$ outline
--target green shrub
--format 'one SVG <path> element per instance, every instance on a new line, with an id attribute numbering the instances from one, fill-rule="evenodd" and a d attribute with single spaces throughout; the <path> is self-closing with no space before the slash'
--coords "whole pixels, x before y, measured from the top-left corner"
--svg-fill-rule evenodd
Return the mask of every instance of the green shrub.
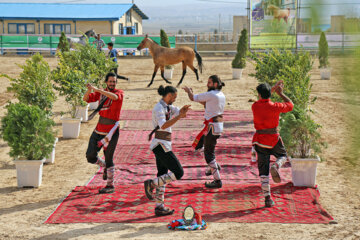
<path id="1" fill-rule="evenodd" d="M 252 54 L 251 57 L 255 62 L 255 74 L 250 74 L 250 76 L 254 76 L 260 83 L 268 83 L 273 86 L 277 81 L 282 80 L 284 81 L 284 93 L 292 100 L 295 105 L 301 105 L 303 109 L 308 107 L 309 103 L 315 101 L 315 99 L 310 99 L 310 95 L 312 87 L 310 80 L 310 75 L 309 73 L 313 65 L 313 61 L 309 53 L 305 52 L 301 52 L 294 54 L 289 51 L 281 51 L 274 49 L 267 53 L 259 53 L 258 55 Z M 273 94 L 272 98 L 275 102 L 280 100 L 277 94 Z"/>
<path id="2" fill-rule="evenodd" d="M 328 59 L 328 43 L 326 39 L 325 33 L 323 32 L 321 32 L 319 43 L 318 42 L 319 48 L 319 68 L 327 68 L 329 64 Z"/>
<path id="3" fill-rule="evenodd" d="M 77 68 L 74 68 L 67 63 L 67 57 L 66 59 L 62 53 L 58 53 L 59 59 L 59 65 L 56 69 L 52 71 L 52 75 L 51 76 L 55 83 L 54 88 L 58 91 L 60 96 L 65 96 L 65 100 L 70 106 L 70 114 L 72 118 L 75 118 L 76 112 L 76 106 L 84 106 L 87 104 L 82 100 L 83 96 L 87 90 L 86 85 L 88 81 L 85 74 Z"/>
<path id="4" fill-rule="evenodd" d="M 70 106 L 70 113 L 73 118 L 75 117 L 77 106 L 86 106 L 86 103 L 82 99 L 87 89 L 85 84 L 90 83 L 97 87 L 103 87 L 103 80 L 107 73 L 117 66 L 115 62 L 105 56 L 104 52 L 99 52 L 88 43 L 84 45 L 77 44 L 76 50 L 62 53 L 58 51 L 59 62 L 57 68 L 52 71 L 51 76 L 55 83 L 54 88 L 58 91 L 61 96 L 65 96 L 65 100 Z"/>
<path id="5" fill-rule="evenodd" d="M 320 153 L 322 149 L 326 144 L 321 141 L 319 131 L 320 125 L 314 122 L 311 118 L 311 112 L 310 105 L 316 101 L 316 97 L 311 97 L 312 84 L 310 82 L 310 72 L 313 65 L 313 61 L 309 53 L 301 52 L 294 54 L 289 51 L 281 51 L 274 49 L 267 53 L 261 53 L 257 55 L 251 55 L 256 65 L 255 69 L 256 73 L 250 75 L 257 78 L 260 83 L 268 83 L 273 86 L 279 80 L 284 80 L 284 94 L 288 96 L 294 103 L 294 108 L 292 112 L 281 114 L 280 127 L 280 133 L 283 139 L 285 145 L 290 156 L 303 158 L 312 157 Z M 276 94 L 272 94 L 272 101 L 281 101 L 280 97 Z"/>
<path id="6" fill-rule="evenodd" d="M 232 68 L 240 68 L 242 69 L 246 67 L 246 59 L 248 47 L 248 43 L 247 30 L 245 29 L 244 28 L 241 32 L 241 37 L 240 35 L 239 40 L 237 46 L 237 52 L 232 62 Z"/>
<path id="7" fill-rule="evenodd" d="M 171 48 L 171 45 L 170 45 L 168 37 L 166 33 L 162 28 L 160 31 L 160 45 L 164 47 Z M 171 65 L 166 65 L 165 68 L 167 69 L 171 69 L 174 67 Z"/>
<path id="8" fill-rule="evenodd" d="M 18 103 L 14 104 L 12 103 L 6 106 L 8 112 L 2 119 L 1 123 L 0 134 L 3 139 L 7 142 L 10 148 L 9 156 L 16 158 L 24 158 L 28 160 L 41 160 L 51 153 L 55 139 L 52 129 L 54 122 L 46 116 L 48 114 L 37 106 L 30 106 L 23 103 Z"/>
<path id="9" fill-rule="evenodd" d="M 293 157 L 298 157 L 303 158 L 314 157 L 320 153 L 323 147 L 326 147 L 326 143 L 321 141 L 321 136 L 318 129 L 322 126 L 318 124 L 310 117 L 309 110 L 303 109 L 295 105 L 293 111 L 282 115 L 280 122 L 281 130 L 280 128 L 280 133 L 286 147 L 288 154 Z"/>
<path id="10" fill-rule="evenodd" d="M 61 35 L 59 41 L 58 49 L 62 52 L 66 52 L 70 51 L 70 46 L 68 41 L 64 32 L 61 32 Z"/>
<path id="11" fill-rule="evenodd" d="M 34 105 L 38 106 L 42 109 L 50 112 L 53 106 L 53 104 L 56 98 L 53 89 L 52 84 L 49 77 L 50 73 L 50 68 L 48 64 L 39 53 L 37 53 L 31 57 L 31 59 L 26 60 L 26 64 L 22 65 L 17 65 L 23 70 L 18 79 L 12 78 L 5 74 L 2 74 L 2 76 L 7 77 L 11 83 L 9 88 L 8 86 L 8 91 L 14 92 L 16 97 L 18 98 L 20 102 L 30 105 Z"/>
<path id="12" fill-rule="evenodd" d="M 84 45 L 76 44 L 76 50 L 68 52 L 62 53 L 61 55 L 64 60 L 62 65 L 66 65 L 71 68 L 76 69 L 84 73 L 88 82 L 100 88 L 103 84 L 103 80 L 107 73 L 109 73 L 113 69 L 117 67 L 117 64 L 107 57 L 103 52 L 99 52 L 96 48 L 92 46 L 88 43 Z M 60 56 L 59 52 L 57 56 Z"/>

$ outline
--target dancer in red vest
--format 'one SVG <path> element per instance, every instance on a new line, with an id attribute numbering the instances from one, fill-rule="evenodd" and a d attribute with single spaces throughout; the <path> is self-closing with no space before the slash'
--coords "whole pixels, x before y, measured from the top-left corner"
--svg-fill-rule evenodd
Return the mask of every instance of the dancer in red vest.
<path id="1" fill-rule="evenodd" d="M 270 207 L 274 205 L 274 201 L 272 200 L 270 192 L 269 171 L 271 173 L 273 181 L 277 183 L 281 182 L 281 178 L 279 172 L 279 170 L 287 158 L 287 154 L 278 130 L 279 118 L 280 113 L 285 113 L 293 110 L 293 103 L 283 92 L 283 82 L 279 81 L 272 89 L 269 84 L 265 83 L 258 85 L 256 89 L 258 93 L 259 100 L 252 105 L 252 109 L 254 120 L 254 124 L 256 131 L 253 137 L 252 143 L 256 148 L 258 167 L 262 191 L 265 197 L 265 206 Z M 275 91 L 284 101 L 283 103 L 270 101 L 271 93 Z M 273 155 L 278 159 L 270 168 L 270 155 Z"/>
<path id="2" fill-rule="evenodd" d="M 114 175 L 115 169 L 113 161 L 113 156 L 117 143 L 119 135 L 118 123 L 123 101 L 123 91 L 115 88 L 117 81 L 115 73 L 107 73 L 105 81 L 107 88 L 104 90 L 99 89 L 89 84 L 87 85 L 88 89 L 83 98 L 84 101 L 88 102 L 93 102 L 100 101 L 99 107 L 94 112 L 99 111 L 100 118 L 96 127 L 90 138 L 86 156 L 89 163 L 96 164 L 104 168 L 104 172 L 103 179 L 108 181 L 106 187 L 99 190 L 99 193 L 114 193 Z M 97 155 L 105 142 L 104 148 L 105 162 Z M 109 132 L 111 132 L 111 136 L 109 136 Z"/>
<path id="3" fill-rule="evenodd" d="M 222 188 L 222 183 L 220 175 L 220 165 L 216 162 L 215 155 L 215 149 L 217 142 L 217 140 L 221 135 L 223 131 L 223 115 L 225 104 L 225 95 L 221 91 L 222 87 L 225 85 L 216 74 L 209 77 L 207 84 L 208 90 L 207 92 L 194 95 L 194 94 L 191 88 L 186 87 L 182 88 L 188 93 L 189 98 L 193 101 L 202 103 L 205 107 L 205 123 L 204 121 L 205 127 L 196 138 L 192 146 L 197 150 L 204 147 L 204 154 L 206 162 L 209 165 L 205 173 L 208 176 L 213 175 L 214 180 L 211 182 L 206 182 L 204 187 L 211 188 Z"/>

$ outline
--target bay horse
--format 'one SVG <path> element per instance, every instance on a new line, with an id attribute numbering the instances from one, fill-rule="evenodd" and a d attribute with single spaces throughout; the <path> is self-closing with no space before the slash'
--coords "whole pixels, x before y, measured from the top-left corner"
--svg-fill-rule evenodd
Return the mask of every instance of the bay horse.
<path id="1" fill-rule="evenodd" d="M 182 76 L 177 86 L 177 88 L 181 84 L 186 73 L 186 67 L 188 66 L 195 74 L 198 81 L 199 79 L 198 71 L 193 65 L 194 58 L 196 57 L 200 73 L 202 73 L 203 64 L 202 63 L 202 59 L 199 53 L 195 50 L 191 48 L 187 47 L 182 47 L 171 49 L 172 48 L 163 47 L 159 45 L 152 40 L 146 35 L 142 41 L 137 48 L 139 50 L 146 48 L 148 48 L 153 58 L 153 61 L 155 65 L 153 74 L 150 82 L 147 87 L 150 87 L 152 84 L 156 74 L 159 68 L 161 69 L 161 76 L 167 83 L 171 84 L 171 82 L 167 80 L 164 76 L 164 69 L 166 65 L 173 65 L 182 62 L 182 70 L 183 68 Z"/>

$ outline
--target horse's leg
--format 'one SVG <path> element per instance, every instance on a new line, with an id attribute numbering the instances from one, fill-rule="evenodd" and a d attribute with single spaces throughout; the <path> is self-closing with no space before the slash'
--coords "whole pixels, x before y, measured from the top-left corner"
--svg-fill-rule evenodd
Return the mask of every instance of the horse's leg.
<path id="1" fill-rule="evenodd" d="M 161 76 L 165 81 L 166 83 L 171 84 L 171 82 L 167 80 L 164 76 L 164 66 L 160 66 L 161 72 Z"/>
<path id="2" fill-rule="evenodd" d="M 191 70 L 193 70 L 195 74 L 198 81 L 199 81 L 199 79 L 198 70 L 194 67 L 192 63 L 188 64 L 187 64 Z"/>
<path id="3" fill-rule="evenodd" d="M 186 73 L 186 68 L 187 66 L 183 60 L 182 63 L 182 70 L 183 68 L 182 76 L 178 84 L 177 85 L 178 88 L 181 84 Z"/>
<path id="4" fill-rule="evenodd" d="M 156 74 L 159 67 L 158 65 L 155 65 L 154 70 L 151 81 L 150 82 L 147 86 L 148 87 L 150 87 L 152 84 Z"/>

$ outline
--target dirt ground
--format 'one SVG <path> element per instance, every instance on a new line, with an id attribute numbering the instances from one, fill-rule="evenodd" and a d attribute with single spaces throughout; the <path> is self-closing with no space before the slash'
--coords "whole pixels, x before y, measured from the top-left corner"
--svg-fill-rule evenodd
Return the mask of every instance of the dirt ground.
<path id="1" fill-rule="evenodd" d="M 333 69 L 331 81 L 321 80 L 316 62 L 312 71 L 313 95 L 318 96 L 318 100 L 313 107 L 316 111 L 313 116 L 322 126 L 322 138 L 329 146 L 322 155 L 323 160 L 318 166 L 317 182 L 321 192 L 320 200 L 322 205 L 335 219 L 338 224 L 283 224 L 261 223 L 252 224 L 236 223 L 210 223 L 207 230 L 191 232 L 174 232 L 167 229 L 165 223 L 133 224 L 122 223 L 90 224 L 43 224 L 44 220 L 50 215 L 65 196 L 77 185 L 84 185 L 97 170 L 97 166 L 86 163 L 85 153 L 89 137 L 97 121 L 82 124 L 80 138 L 68 140 L 61 139 L 60 111 L 66 111 L 67 107 L 63 98 L 57 98 L 54 109 L 56 126 L 60 140 L 56 146 L 56 159 L 54 165 L 45 165 L 43 171 L 43 183 L 38 189 L 17 189 L 15 164 L 8 155 L 9 149 L 6 143 L 0 138 L 0 239 L 150 239 L 324 239 L 360 239 L 360 208 L 359 175 L 357 170 L 346 162 L 344 150 L 349 143 L 347 137 L 351 131 L 350 125 L 345 124 L 347 115 L 346 109 L 350 108 L 360 112 L 359 101 L 352 105 L 345 101 L 340 82 L 342 58 L 331 58 L 331 65 Z M 196 93 L 206 91 L 207 76 L 217 73 L 227 85 L 223 89 L 227 99 L 226 109 L 251 109 L 250 98 L 254 99 L 252 92 L 258 82 L 247 74 L 254 72 L 254 67 L 249 63 L 241 80 L 231 80 L 231 57 L 204 57 L 205 71 L 200 77 L 201 81 L 197 82 L 194 74 L 189 69 L 182 85 L 192 86 Z M 121 58 L 119 73 L 131 78 L 131 82 L 119 81 L 118 87 L 125 91 L 124 109 L 151 109 L 159 99 L 156 88 L 165 82 L 158 75 L 152 87 L 145 88 L 151 77 L 153 66 L 152 60 L 148 58 L 131 59 Z M 14 77 L 19 75 L 20 69 L 14 63 L 25 63 L 26 57 L 0 57 L 0 72 Z M 5 92 L 10 83 L 6 78 L 0 78 L 0 117 L 5 114 L 4 104 L 12 98 L 12 94 Z M 176 105 L 182 105 L 190 103 L 186 95 L 180 88 Z M 173 82 L 177 83 L 181 75 L 181 65 L 176 65 Z M 46 58 L 52 68 L 57 64 L 56 58 Z M 200 105 L 192 103 L 193 109 L 201 109 Z"/>

